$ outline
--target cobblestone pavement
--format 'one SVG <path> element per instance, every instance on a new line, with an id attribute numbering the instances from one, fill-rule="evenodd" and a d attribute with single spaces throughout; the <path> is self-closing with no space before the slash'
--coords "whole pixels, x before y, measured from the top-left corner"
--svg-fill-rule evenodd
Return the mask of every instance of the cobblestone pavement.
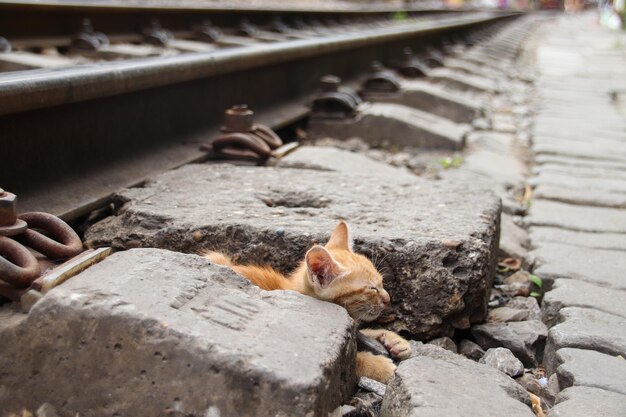
<path id="1" fill-rule="evenodd" d="M 558 384 L 559 394 L 549 417 L 604 416 L 626 416 L 626 316 L 626 281 L 624 275 L 626 268 L 626 213 L 624 201 L 626 190 L 626 115 L 619 107 L 620 94 L 626 93 L 626 36 L 598 27 L 594 13 L 573 16 L 564 16 L 544 26 L 537 57 L 539 106 L 535 118 L 533 140 L 534 167 L 531 183 L 536 186 L 527 222 L 531 243 L 530 257 L 534 262 L 534 272 L 553 288 L 545 296 L 542 308 L 545 322 L 550 326 L 544 361 L 548 373 L 553 373 L 551 384 Z"/>

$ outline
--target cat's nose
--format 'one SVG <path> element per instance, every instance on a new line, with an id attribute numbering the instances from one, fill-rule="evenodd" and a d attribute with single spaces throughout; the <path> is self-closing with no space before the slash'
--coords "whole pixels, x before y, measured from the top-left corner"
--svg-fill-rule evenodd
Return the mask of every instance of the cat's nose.
<path id="1" fill-rule="evenodd" d="M 383 289 L 381 292 L 381 297 L 384 304 L 386 307 L 390 302 L 390 296 L 387 291 Z"/>

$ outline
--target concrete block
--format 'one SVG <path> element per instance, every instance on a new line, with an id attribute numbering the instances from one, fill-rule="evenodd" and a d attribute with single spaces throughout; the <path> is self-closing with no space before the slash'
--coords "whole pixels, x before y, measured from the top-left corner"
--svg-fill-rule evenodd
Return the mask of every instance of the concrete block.
<path id="1" fill-rule="evenodd" d="M 25 409 L 35 410 L 45 402 L 54 406 L 60 415 L 103 416 L 119 415 L 134 416 L 187 415 L 218 416 L 324 416 L 347 400 L 355 383 L 355 345 L 352 321 L 342 307 L 290 292 L 264 292 L 226 268 L 214 266 L 201 257 L 156 249 L 135 249 L 113 255 L 51 291 L 33 307 L 26 319 L 0 329 L 0 415 Z"/>
<path id="2" fill-rule="evenodd" d="M 372 103 L 359 112 L 355 118 L 336 120 L 330 119 L 310 118 L 308 125 L 308 132 L 311 137 L 316 138 L 331 137 L 337 139 L 345 139 L 357 137 L 375 146 L 388 145 L 418 147 L 428 149 L 445 149 L 458 150 L 463 148 L 466 134 L 470 131 L 469 125 L 459 124 L 427 112 L 396 104 Z"/>
<path id="3" fill-rule="evenodd" d="M 424 338 L 451 335 L 454 328 L 465 328 L 484 319 L 496 260 L 499 229 L 499 200 L 488 191 L 465 184 L 400 177 L 394 179 L 337 172 L 315 172 L 304 169 L 242 167 L 222 165 L 191 165 L 160 175 L 142 187 L 121 191 L 116 198 L 121 204 L 115 215 L 96 224 L 86 232 L 86 239 L 94 245 L 111 244 L 117 247 L 158 247 L 187 252 L 209 249 L 221 250 L 237 256 L 240 262 L 253 262 L 270 265 L 286 273 L 298 265 L 313 240 L 324 244 L 340 218 L 352 225 L 356 250 L 370 257 L 383 274 L 385 287 L 392 297 L 391 313 L 397 318 L 388 327 Z"/>

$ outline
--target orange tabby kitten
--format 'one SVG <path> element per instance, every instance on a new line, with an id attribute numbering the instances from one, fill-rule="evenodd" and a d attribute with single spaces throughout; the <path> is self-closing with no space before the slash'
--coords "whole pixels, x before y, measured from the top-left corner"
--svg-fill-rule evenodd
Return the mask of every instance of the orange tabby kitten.
<path id="1" fill-rule="evenodd" d="M 324 246 L 316 245 L 309 249 L 299 267 L 290 276 L 285 276 L 272 268 L 254 265 L 238 265 L 233 263 L 228 256 L 217 252 L 206 252 L 205 257 L 214 263 L 228 266 L 264 290 L 291 290 L 343 306 L 355 321 L 372 321 L 379 316 L 390 301 L 390 297 L 383 287 L 382 277 L 371 262 L 364 256 L 353 252 L 347 224 L 341 221 L 334 230 L 328 243 Z M 369 352 L 358 352 L 356 368 L 357 376 L 365 376 L 386 383 L 393 375 L 396 368 L 392 360 L 384 356 L 376 355 Z M 362 333 L 382 342 L 393 358 L 400 360 L 408 358 L 411 352 L 409 343 L 396 333 L 381 329 L 363 329 Z"/>

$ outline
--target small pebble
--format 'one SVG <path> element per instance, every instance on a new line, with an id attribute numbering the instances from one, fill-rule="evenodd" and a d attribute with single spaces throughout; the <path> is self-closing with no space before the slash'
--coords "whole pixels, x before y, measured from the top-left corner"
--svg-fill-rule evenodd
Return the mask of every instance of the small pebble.
<path id="1" fill-rule="evenodd" d="M 279 236 L 284 236 L 285 232 L 284 228 L 277 228 L 276 230 L 276 234 Z"/>

